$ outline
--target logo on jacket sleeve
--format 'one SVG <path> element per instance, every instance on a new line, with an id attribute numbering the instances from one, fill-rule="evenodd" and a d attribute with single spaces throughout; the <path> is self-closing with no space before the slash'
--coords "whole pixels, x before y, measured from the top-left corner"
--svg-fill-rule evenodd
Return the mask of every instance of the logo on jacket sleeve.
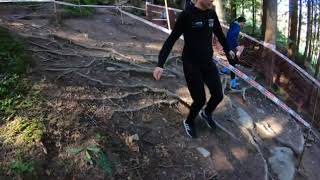
<path id="1" fill-rule="evenodd" d="M 213 27 L 214 23 L 214 19 L 208 19 L 208 23 L 209 27 Z"/>

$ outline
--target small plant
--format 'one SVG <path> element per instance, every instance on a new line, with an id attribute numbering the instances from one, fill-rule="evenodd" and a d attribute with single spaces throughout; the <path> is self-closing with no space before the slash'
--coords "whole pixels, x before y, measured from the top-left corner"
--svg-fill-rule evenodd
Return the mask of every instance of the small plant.
<path id="1" fill-rule="evenodd" d="M 66 11 L 75 16 L 88 16 L 92 15 L 95 11 L 95 9 L 91 7 L 65 7 Z M 69 2 L 73 4 L 89 5 L 93 5 L 96 4 L 101 3 L 101 0 L 70 0 Z"/>
<path id="2" fill-rule="evenodd" d="M 85 153 L 84 154 L 84 160 L 88 163 L 92 165 L 97 165 L 103 170 L 110 175 L 112 174 L 112 166 L 110 161 L 106 154 L 103 152 L 101 148 L 96 145 L 93 145 L 82 148 L 70 148 L 66 150 L 69 153 L 74 154 L 78 154 L 81 152 Z"/>
<path id="3" fill-rule="evenodd" d="M 15 74 L 14 75 L 6 76 L 2 79 L 0 79 L 0 113 L 2 112 L 5 114 L 11 114 L 16 112 L 16 110 L 26 105 L 26 106 L 30 105 L 30 102 L 27 102 L 28 100 L 27 96 L 29 91 L 31 87 L 30 82 L 25 79 Z"/>
<path id="4" fill-rule="evenodd" d="M 32 106 L 31 99 L 27 97 L 29 97 L 29 91 L 32 86 L 31 85 L 30 81 L 26 80 L 24 76 L 32 62 L 30 56 L 26 50 L 25 45 L 23 41 L 12 34 L 6 29 L 0 27 L 0 76 L 1 74 L 0 83 L 0 115 L 8 115 L 13 114 L 19 109 Z"/>
<path id="5" fill-rule="evenodd" d="M 27 161 L 15 160 L 11 162 L 10 167 L 10 168 L 14 173 L 19 174 L 31 173 L 34 170 L 33 163 L 32 161 Z"/>
<path id="6" fill-rule="evenodd" d="M 15 173 L 16 174 L 24 174 L 33 172 L 34 168 L 34 164 L 33 161 L 29 160 L 23 155 L 22 151 L 18 150 L 17 149 L 16 158 L 16 159 L 12 161 L 11 162 L 9 165 L 9 169 Z"/>
<path id="7" fill-rule="evenodd" d="M 0 136 L 5 144 L 25 145 L 29 146 L 33 144 L 33 143 L 40 142 L 45 131 L 45 127 L 44 127 L 43 123 L 36 119 L 29 119 L 21 117 L 16 117 L 14 120 L 8 123 L 4 126 L 0 128 Z"/>
<path id="8" fill-rule="evenodd" d="M 11 34 L 7 29 L 0 27 L 0 72 L 3 74 L 24 74 L 31 65 L 32 64 L 31 57 L 28 53 L 25 48 L 26 47 L 24 42 L 20 39 Z"/>

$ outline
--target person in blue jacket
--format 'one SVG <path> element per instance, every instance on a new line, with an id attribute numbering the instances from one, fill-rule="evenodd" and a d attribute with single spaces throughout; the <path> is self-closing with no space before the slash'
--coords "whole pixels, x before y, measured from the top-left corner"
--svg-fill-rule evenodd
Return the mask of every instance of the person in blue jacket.
<path id="1" fill-rule="evenodd" d="M 245 24 L 246 20 L 243 16 L 239 17 L 234 21 L 230 24 L 229 29 L 227 35 L 227 41 L 230 49 L 234 51 L 234 52 L 238 51 L 240 47 L 238 44 L 238 39 L 240 31 L 240 30 Z M 230 73 L 231 77 L 231 89 L 239 89 L 238 82 L 237 84 L 237 79 L 235 78 L 235 74 L 232 72 Z M 235 61 L 230 65 L 234 66 L 236 65 L 238 61 L 237 56 L 235 56 Z M 230 71 L 226 68 L 223 68 L 222 73 L 226 74 Z"/>

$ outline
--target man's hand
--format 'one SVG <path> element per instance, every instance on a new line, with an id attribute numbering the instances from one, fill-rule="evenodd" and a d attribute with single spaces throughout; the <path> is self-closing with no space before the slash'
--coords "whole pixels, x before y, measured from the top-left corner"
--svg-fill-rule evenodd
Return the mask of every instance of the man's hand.
<path id="1" fill-rule="evenodd" d="M 161 76 L 163 72 L 163 68 L 157 67 L 156 67 L 153 72 L 153 76 L 156 80 L 160 80 Z"/>
<path id="2" fill-rule="evenodd" d="M 237 60 L 236 56 L 235 58 L 235 53 L 232 51 L 228 51 L 230 52 L 226 54 L 226 56 L 228 60 L 229 64 L 234 65 L 238 63 Z"/>

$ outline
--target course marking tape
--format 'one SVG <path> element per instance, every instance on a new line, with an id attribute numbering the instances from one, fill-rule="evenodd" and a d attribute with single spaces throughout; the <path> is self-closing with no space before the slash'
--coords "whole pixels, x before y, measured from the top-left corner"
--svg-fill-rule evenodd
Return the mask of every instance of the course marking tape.
<path id="1" fill-rule="evenodd" d="M 146 1 L 146 6 L 151 6 L 160 8 L 165 9 L 165 7 L 163 6 L 157 5 L 147 2 Z M 181 12 L 184 10 L 169 7 L 168 6 L 168 10 L 172 10 L 177 12 Z"/>
<path id="2" fill-rule="evenodd" d="M 308 123 L 299 115 L 273 94 L 261 85 L 238 69 L 234 67 L 228 63 L 224 61 L 219 58 L 213 58 L 213 60 L 217 62 L 223 66 L 226 67 L 232 71 L 245 81 L 258 90 L 264 95 L 267 97 L 279 106 L 286 112 L 293 116 L 294 118 L 295 119 L 306 127 L 310 129 L 311 127 L 309 123 Z M 170 34 L 170 31 L 167 29 L 141 18 L 131 14 L 127 12 L 122 12 L 128 15 L 129 15 L 135 19 L 145 23 L 149 25 L 153 24 L 152 27 L 154 27 L 166 33 Z"/>
<path id="3" fill-rule="evenodd" d="M 309 128 L 311 128 L 310 124 L 308 123 L 299 115 L 273 94 L 261 85 L 251 78 L 242 72 L 238 69 L 231 65 L 225 61 L 218 57 L 213 57 L 213 60 L 219 64 L 227 68 L 233 72 L 242 79 L 252 86 L 258 90 L 272 101 L 279 106 L 286 112 L 287 112 L 295 118 L 293 119 L 295 119 L 306 127 Z"/>
<path id="4" fill-rule="evenodd" d="M 54 2 L 54 0 L 0 0 L 0 4 L 2 2 L 7 3 L 8 2 L 12 3 L 27 2 Z"/>

